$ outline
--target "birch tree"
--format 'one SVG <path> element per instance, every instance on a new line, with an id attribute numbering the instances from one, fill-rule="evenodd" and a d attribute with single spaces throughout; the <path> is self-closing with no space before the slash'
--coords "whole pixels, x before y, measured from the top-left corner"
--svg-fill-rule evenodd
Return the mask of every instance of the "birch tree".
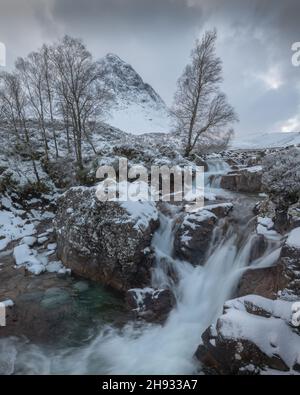
<path id="1" fill-rule="evenodd" d="M 91 54 L 86 48 L 82 41 L 68 36 L 65 36 L 58 44 L 52 48 L 52 61 L 55 67 L 56 73 L 56 91 L 59 97 L 60 102 L 64 103 L 60 108 L 69 116 L 72 123 L 75 150 L 78 167 L 83 169 L 82 146 L 83 137 L 86 137 L 86 130 L 87 120 L 93 117 L 97 117 L 101 114 L 111 98 L 103 82 L 103 74 L 99 63 L 94 62 Z"/>
<path id="2" fill-rule="evenodd" d="M 15 73 L 0 73 L 0 98 L 1 118 L 6 124 L 12 128 L 17 137 L 17 142 L 21 141 L 24 147 L 21 153 L 25 153 L 30 159 L 32 163 L 33 169 L 37 182 L 40 183 L 40 179 L 35 161 L 33 146 L 28 127 L 29 111 L 28 113 L 29 107 L 28 99 L 23 87 L 19 74 Z"/>
<path id="3" fill-rule="evenodd" d="M 184 71 L 178 82 L 178 87 L 175 96 L 173 112 L 176 120 L 176 126 L 185 139 L 184 152 L 188 157 L 198 142 L 201 135 L 218 130 L 237 120 L 233 107 L 228 103 L 225 95 L 218 89 L 222 80 L 222 63 L 220 58 L 216 56 L 216 47 L 217 32 L 214 30 L 206 32 L 201 40 L 197 40 L 194 48 L 191 53 L 191 63 L 186 66 Z"/>

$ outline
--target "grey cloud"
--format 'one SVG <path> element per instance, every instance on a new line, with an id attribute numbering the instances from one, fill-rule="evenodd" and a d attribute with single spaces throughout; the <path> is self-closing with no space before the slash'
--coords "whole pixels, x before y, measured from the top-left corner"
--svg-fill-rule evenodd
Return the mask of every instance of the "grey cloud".
<path id="1" fill-rule="evenodd" d="M 296 41 L 300 41 L 300 31 L 298 19 L 300 14 L 300 1 L 294 0 L 157 0 L 0 0 L 0 41 L 7 41 L 10 63 L 19 54 L 24 55 L 31 50 L 35 49 L 44 41 L 50 41 L 66 33 L 83 38 L 96 58 L 103 56 L 108 52 L 114 52 L 133 65 L 146 81 L 152 85 L 170 105 L 176 85 L 176 81 L 188 59 L 190 50 L 196 37 L 208 28 L 217 27 L 219 33 L 218 52 L 224 61 L 224 89 L 240 116 L 241 121 L 237 128 L 239 133 L 251 133 L 260 130 L 273 132 L 278 125 L 297 113 L 300 104 L 299 81 L 300 68 L 296 68 L 291 65 L 291 44 Z M 268 76 L 272 67 L 277 69 L 283 84 L 275 90 L 269 90 L 261 76 Z"/>

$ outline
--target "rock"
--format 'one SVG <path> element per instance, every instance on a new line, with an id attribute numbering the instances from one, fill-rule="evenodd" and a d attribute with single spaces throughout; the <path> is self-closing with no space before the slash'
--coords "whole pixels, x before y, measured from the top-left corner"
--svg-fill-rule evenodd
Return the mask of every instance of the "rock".
<path id="1" fill-rule="evenodd" d="M 264 199 L 256 204 L 254 210 L 253 210 L 255 215 L 259 215 L 261 217 L 266 217 L 273 218 L 275 217 L 275 213 L 276 207 L 275 203 L 273 202 L 269 199 Z"/>
<path id="2" fill-rule="evenodd" d="M 69 156 L 66 158 L 58 158 L 54 161 L 43 161 L 43 165 L 44 169 L 57 187 L 60 188 L 68 188 L 77 184 L 78 182 L 76 179 L 76 165 L 75 161 L 71 160 Z"/>
<path id="3" fill-rule="evenodd" d="M 296 228 L 300 226 L 300 207 L 298 202 L 294 204 L 289 205 L 289 200 L 283 196 L 280 197 L 272 196 L 273 201 L 269 198 L 257 203 L 253 211 L 255 215 L 258 215 L 262 217 L 268 217 L 272 219 L 274 223 L 274 228 L 278 233 L 284 234 L 292 229 Z"/>
<path id="4" fill-rule="evenodd" d="M 227 189 L 232 191 L 250 193 L 257 193 L 261 192 L 262 188 L 262 170 L 260 166 L 256 166 L 229 173 L 222 176 L 220 184 L 221 188 Z"/>
<path id="5" fill-rule="evenodd" d="M 299 239 L 300 232 L 300 228 L 295 228 L 290 234 L 287 240 L 282 248 L 280 259 L 280 264 L 282 267 L 282 275 L 286 279 L 286 283 L 285 287 L 287 293 L 291 294 L 300 298 L 300 237 Z M 295 238 L 295 243 L 293 242 Z"/>
<path id="6" fill-rule="evenodd" d="M 296 239 L 300 245 L 298 237 L 299 231 L 300 228 L 295 228 L 290 234 L 287 240 L 283 245 L 278 262 L 275 266 L 261 269 L 250 269 L 244 273 L 238 285 L 237 296 L 242 296 L 250 294 L 256 294 L 273 299 L 277 297 L 278 293 L 281 292 L 300 297 L 300 247 L 293 243 L 293 239 Z"/>
<path id="7" fill-rule="evenodd" d="M 127 292 L 127 298 L 126 298 L 128 307 L 134 312 L 137 317 L 145 319 L 147 321 L 154 322 L 161 322 L 165 321 L 168 315 L 174 306 L 175 304 L 175 300 L 174 296 L 170 290 L 164 289 L 160 290 L 156 290 L 152 288 L 146 288 L 144 289 L 132 289 Z"/>
<path id="8" fill-rule="evenodd" d="M 219 374 L 257 374 L 266 369 L 272 369 L 287 372 L 299 363 L 300 341 L 299 334 L 295 333 L 290 325 L 292 302 L 278 300 L 274 301 L 253 295 L 243 298 L 235 299 L 225 303 L 223 315 L 219 317 L 216 324 L 207 329 L 202 336 L 202 344 L 197 348 L 196 356 L 204 365 Z"/>
<path id="9" fill-rule="evenodd" d="M 300 227 L 300 202 L 297 202 L 297 203 L 290 206 L 288 210 L 288 217 L 290 218 L 291 228 L 295 228 Z"/>
<path id="10" fill-rule="evenodd" d="M 130 160 L 142 159 L 142 154 L 141 154 L 144 150 L 143 146 L 139 145 L 134 146 L 130 144 L 118 144 L 120 145 L 116 145 L 113 149 L 113 154 L 119 157 L 124 157 Z"/>
<path id="11" fill-rule="evenodd" d="M 284 289 L 287 284 L 287 282 L 283 274 L 283 269 L 281 265 L 277 265 L 274 267 L 259 269 L 252 269 L 248 270 L 243 274 L 238 286 L 237 293 L 237 297 L 253 294 L 262 296 L 268 298 L 272 299 L 276 299 L 277 295 L 280 290 Z"/>
<path id="12" fill-rule="evenodd" d="M 202 265 L 205 261 L 205 257 L 209 247 L 215 225 L 217 221 L 217 216 L 210 211 L 206 210 L 201 210 L 195 213 L 190 213 L 183 215 L 179 221 L 178 228 L 175 235 L 174 244 L 174 250 L 176 255 L 180 258 L 188 261 L 195 265 Z"/>
<path id="13" fill-rule="evenodd" d="M 227 216 L 233 209 L 233 204 L 231 203 L 221 203 L 217 204 L 209 205 L 205 206 L 205 210 L 207 210 L 211 212 L 217 216 L 218 218 L 222 218 Z"/>
<path id="14" fill-rule="evenodd" d="M 84 278 L 100 282 L 121 291 L 125 291 L 133 287 L 145 286 L 149 284 L 153 258 L 151 252 L 147 253 L 145 249 L 150 246 L 153 233 L 159 224 L 157 210 L 153 202 L 129 202 L 125 203 L 113 202 L 101 202 L 95 196 L 96 188 L 70 188 L 60 199 L 57 215 L 54 222 L 57 236 L 57 254 L 60 260 L 76 274 Z"/>

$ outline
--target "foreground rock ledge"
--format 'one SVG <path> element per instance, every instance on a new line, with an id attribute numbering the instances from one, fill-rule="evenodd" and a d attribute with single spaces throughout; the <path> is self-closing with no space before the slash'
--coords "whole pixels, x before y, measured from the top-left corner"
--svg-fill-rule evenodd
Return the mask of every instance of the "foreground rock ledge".
<path id="1" fill-rule="evenodd" d="M 66 266 L 72 269 L 73 273 L 85 278 L 96 281 L 120 291 L 125 291 L 134 287 L 142 287 L 150 284 L 150 276 L 153 260 L 150 247 L 153 233 L 159 225 L 158 212 L 154 203 L 150 202 L 100 202 L 95 196 L 96 188 L 76 187 L 69 190 L 59 199 L 57 215 L 54 222 L 57 236 L 57 253 L 59 257 Z"/>
<path id="2" fill-rule="evenodd" d="M 293 314 L 293 302 L 278 300 L 274 301 L 253 294 L 243 298 L 236 299 L 226 302 L 223 315 L 218 319 L 216 324 L 207 329 L 202 336 L 203 343 L 199 347 L 195 356 L 207 367 L 219 374 L 259 374 L 263 371 L 274 370 L 296 374 L 300 374 L 300 333 L 298 323 L 295 319 L 297 312 Z"/>

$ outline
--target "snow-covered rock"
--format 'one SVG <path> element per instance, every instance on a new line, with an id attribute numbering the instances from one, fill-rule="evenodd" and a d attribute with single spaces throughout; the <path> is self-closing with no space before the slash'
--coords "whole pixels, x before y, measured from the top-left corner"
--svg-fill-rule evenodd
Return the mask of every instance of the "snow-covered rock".
<path id="1" fill-rule="evenodd" d="M 36 232 L 34 223 L 28 223 L 24 217 L 24 210 L 16 209 L 12 203 L 11 200 L 4 196 L 3 196 L 1 200 L 1 205 L 7 207 L 0 211 L 0 251 L 6 248 L 9 243 L 16 240 L 20 239 L 24 237 L 31 236 Z"/>
<path id="2" fill-rule="evenodd" d="M 286 242 L 287 245 L 292 248 L 295 248 L 300 250 L 300 228 L 296 228 L 291 231 Z"/>
<path id="3" fill-rule="evenodd" d="M 227 189 L 233 191 L 251 193 L 256 193 L 261 192 L 262 184 L 261 185 L 262 173 L 262 166 L 255 166 L 228 173 L 222 176 L 220 184 L 222 188 Z"/>
<path id="4" fill-rule="evenodd" d="M 27 244 L 23 244 L 14 248 L 14 252 L 13 253 L 15 261 L 17 267 L 25 266 L 27 270 L 33 274 L 38 275 L 45 271 L 45 267 L 41 261 L 37 258 L 37 252 L 34 250 L 30 249 L 28 245 Z"/>
<path id="5" fill-rule="evenodd" d="M 266 238 L 275 239 L 280 239 L 281 237 L 279 233 L 275 230 L 274 229 L 274 223 L 272 219 L 268 217 L 258 217 L 257 220 L 257 226 L 256 231 L 258 235 L 262 235 L 266 237 Z"/>
<path id="6" fill-rule="evenodd" d="M 155 204 L 151 202 L 102 202 L 97 199 L 95 187 L 77 187 L 69 189 L 60 199 L 57 215 L 54 222 L 57 236 L 57 254 L 61 261 L 75 273 L 80 276 L 107 284 L 119 290 L 127 290 L 133 287 L 138 287 L 149 284 L 152 261 L 152 255 L 145 253 L 145 249 L 150 246 L 153 232 L 158 225 L 158 214 Z M 71 214 L 69 208 L 73 209 Z"/>
<path id="7" fill-rule="evenodd" d="M 165 320 L 175 304 L 175 299 L 171 291 L 166 289 L 154 289 L 149 287 L 142 289 L 132 289 L 127 292 L 126 298 L 128 307 L 133 311 L 136 317 L 142 318 L 148 321 L 158 321 L 160 322 Z"/>
<path id="8" fill-rule="evenodd" d="M 298 244 L 299 227 L 291 232 L 283 246 L 272 254 L 274 259 L 273 264 L 268 267 L 259 268 L 255 267 L 250 267 L 242 276 L 240 280 L 237 292 L 237 296 L 243 296 L 249 294 L 255 294 L 274 299 L 280 295 L 289 299 L 300 298 L 300 247 Z"/>
<path id="9" fill-rule="evenodd" d="M 255 374 L 270 369 L 288 372 L 292 374 L 300 373 L 300 334 L 294 331 L 290 326 L 293 314 L 293 302 L 278 300 L 273 301 L 253 294 L 245 297 L 229 301 L 224 306 L 224 314 L 219 317 L 216 324 L 211 326 L 202 336 L 203 344 L 199 346 L 196 355 L 202 362 L 219 373 L 232 374 L 252 373 L 247 370 L 247 366 L 251 365 L 255 367 Z"/>
<path id="10" fill-rule="evenodd" d="M 212 212 L 204 209 L 195 213 L 191 213 L 183 215 L 178 225 L 175 236 L 174 247 L 175 254 L 180 258 L 188 261 L 195 265 L 204 263 L 206 254 L 208 250 L 215 225 L 217 221 L 217 216 Z"/>

